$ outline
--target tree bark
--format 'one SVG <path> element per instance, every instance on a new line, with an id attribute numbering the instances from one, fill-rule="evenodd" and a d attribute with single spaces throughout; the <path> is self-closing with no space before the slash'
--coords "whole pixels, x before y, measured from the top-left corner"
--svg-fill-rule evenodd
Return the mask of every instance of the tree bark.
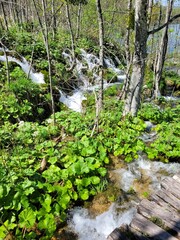
<path id="1" fill-rule="evenodd" d="M 166 25 L 166 26 L 163 31 L 161 39 L 160 46 L 158 47 L 158 51 L 155 68 L 154 72 L 155 78 L 155 87 L 154 94 L 155 98 L 158 98 L 160 95 L 161 97 L 160 88 L 160 81 L 162 77 L 162 73 L 164 65 L 166 53 L 167 52 L 168 38 L 168 29 L 169 25 Z M 172 11 L 173 4 L 174 0 L 169 0 L 166 13 L 166 18 L 165 22 L 169 22 Z"/>
<path id="2" fill-rule="evenodd" d="M 55 4 L 54 0 L 52 0 L 51 5 L 52 19 L 52 28 L 53 40 L 55 40 L 56 31 L 57 23 L 55 12 Z"/>
<path id="3" fill-rule="evenodd" d="M 128 8 L 127 6 L 128 16 L 126 30 L 125 48 L 126 50 L 126 66 L 127 64 L 126 71 L 126 78 L 124 82 L 122 90 L 120 95 L 119 98 L 120 99 L 122 100 L 126 98 L 128 87 L 129 89 L 130 79 L 130 70 L 132 62 L 132 55 L 130 49 L 130 38 L 131 30 L 130 23 L 130 19 L 132 8 L 132 0 L 128 0 Z"/>
<path id="4" fill-rule="evenodd" d="M 100 0 L 96 0 L 96 5 L 98 17 L 99 31 L 99 61 L 100 59 L 99 66 L 99 73 L 100 89 L 98 95 L 96 111 L 97 112 L 96 115 L 99 115 L 100 110 L 101 111 L 103 104 L 103 75 L 104 57 L 104 28 L 103 17 L 102 13 L 101 2 Z"/>
<path id="5" fill-rule="evenodd" d="M 50 87 L 51 103 L 53 119 L 54 125 L 55 123 L 55 107 L 53 95 L 52 77 L 52 69 L 51 64 L 50 51 L 49 46 L 48 31 L 47 22 L 46 13 L 46 9 L 45 0 L 42 0 L 43 17 L 44 19 L 44 35 L 46 51 L 48 60 L 48 67 L 49 81 Z"/>
<path id="6" fill-rule="evenodd" d="M 148 3 L 148 13 L 147 26 L 149 30 L 149 28 L 151 23 L 151 19 L 153 6 L 154 0 L 149 0 Z"/>
<path id="7" fill-rule="evenodd" d="M 71 46 L 72 54 L 73 62 L 75 62 L 75 46 L 74 35 L 72 27 L 71 19 L 70 17 L 69 4 L 70 3 L 66 2 L 66 16 L 67 20 L 70 33 L 71 39 Z"/>
<path id="8" fill-rule="evenodd" d="M 76 35 L 76 39 L 78 39 L 79 38 L 80 30 L 81 18 L 82 4 L 80 1 L 78 8 L 77 17 Z"/>
<path id="9" fill-rule="evenodd" d="M 4 7 L 4 3 L 2 2 L 1 1 L 1 5 L 3 16 L 5 28 L 6 31 L 8 31 L 8 24 L 5 11 Z"/>
<path id="10" fill-rule="evenodd" d="M 135 50 L 133 58 L 132 75 L 131 74 L 130 84 L 127 92 L 127 96 L 125 102 L 123 114 L 124 116 L 129 114 L 133 116 L 136 116 L 139 107 L 140 101 L 140 96 L 145 70 L 146 51 L 148 34 L 147 28 L 147 10 L 148 0 L 136 0 L 135 3 L 135 43 L 134 41 L 135 46 Z"/>
<path id="11" fill-rule="evenodd" d="M 5 58 L 6 68 L 6 72 L 7 82 L 8 88 L 10 85 L 10 77 L 9 68 L 9 64 L 7 55 L 5 47 L 1 41 L 0 42 L 0 43 L 2 47 Z"/>

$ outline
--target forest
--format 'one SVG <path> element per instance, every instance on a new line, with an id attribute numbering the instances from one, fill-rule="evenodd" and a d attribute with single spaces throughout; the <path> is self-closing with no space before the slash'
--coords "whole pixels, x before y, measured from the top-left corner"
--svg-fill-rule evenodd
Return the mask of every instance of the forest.
<path id="1" fill-rule="evenodd" d="M 70 210 L 78 206 L 88 208 L 98 196 L 106 196 L 106 203 L 111 204 L 117 200 L 119 192 L 112 176 L 112 171 L 120 167 L 128 168 L 129 164 L 134 163 L 142 158 L 150 162 L 158 162 L 166 165 L 177 164 L 176 171 L 179 171 L 180 146 L 180 7 L 177 0 L 158 1 L 150 0 L 9 0 L 0 0 L 0 240 L 25 239 L 48 239 L 76 239 L 87 240 L 74 235 L 69 237 L 57 235 L 67 224 Z M 126 194 L 136 194 L 136 190 L 132 185 Z M 145 198 L 149 196 L 148 190 L 144 190 L 141 197 Z"/>

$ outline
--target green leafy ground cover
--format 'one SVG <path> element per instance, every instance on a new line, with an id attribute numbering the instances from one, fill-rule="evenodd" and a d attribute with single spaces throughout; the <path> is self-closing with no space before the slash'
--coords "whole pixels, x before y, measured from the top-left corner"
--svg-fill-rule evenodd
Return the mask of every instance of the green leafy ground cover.
<path id="1" fill-rule="evenodd" d="M 179 121 L 179 106 L 173 108 L 167 107 L 163 111 L 154 105 L 150 104 L 143 106 L 137 118 L 132 118 L 121 120 L 121 114 L 122 104 L 113 97 L 105 99 L 105 108 L 101 116 L 99 126 L 99 131 L 90 136 L 93 128 L 94 120 L 94 110 L 89 105 L 87 113 L 82 115 L 68 110 L 61 111 L 56 113 L 56 125 L 51 124 L 51 119 L 41 122 L 35 122 L 23 121 L 14 123 L 8 115 L 12 113 L 14 118 L 16 118 L 15 113 L 20 119 L 25 116 L 20 114 L 15 110 L 2 112 L 4 117 L 1 119 L 0 138 L 0 152 L 1 156 L 0 167 L 0 197 L 1 215 L 0 238 L 2 239 L 9 233 L 15 235 L 17 239 L 34 239 L 38 238 L 45 239 L 50 239 L 56 229 L 58 224 L 65 221 L 67 210 L 75 204 L 80 203 L 87 200 L 106 188 L 108 176 L 108 166 L 112 163 L 108 155 L 112 154 L 127 162 L 135 160 L 140 152 L 145 152 L 150 159 L 157 159 L 163 161 L 177 160 L 180 153 L 179 130 L 180 126 Z M 152 120 L 156 125 L 156 130 L 158 133 L 158 138 L 147 147 L 139 137 L 145 129 L 145 125 L 144 120 Z M 5 103 L 12 104 L 16 108 L 16 102 L 8 102 L 9 96 L 3 98 Z M 46 166 L 42 169 L 42 162 L 46 162 Z M 1 110 L 4 106 L 1 101 Z M 28 108 L 28 114 L 32 111 Z"/>

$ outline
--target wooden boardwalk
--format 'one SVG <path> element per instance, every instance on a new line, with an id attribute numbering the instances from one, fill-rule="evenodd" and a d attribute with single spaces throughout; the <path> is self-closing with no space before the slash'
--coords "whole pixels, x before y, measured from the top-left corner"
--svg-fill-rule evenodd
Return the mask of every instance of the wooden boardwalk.
<path id="1" fill-rule="evenodd" d="M 129 225 L 124 225 L 119 228 L 117 228 L 108 236 L 107 240 L 150 240 L 148 239 L 157 240 L 175 240 L 180 239 L 180 175 L 174 175 L 176 176 L 166 178 L 162 181 L 161 185 L 161 189 L 153 194 L 149 200 L 147 199 L 142 200 L 137 208 L 137 212 Z"/>

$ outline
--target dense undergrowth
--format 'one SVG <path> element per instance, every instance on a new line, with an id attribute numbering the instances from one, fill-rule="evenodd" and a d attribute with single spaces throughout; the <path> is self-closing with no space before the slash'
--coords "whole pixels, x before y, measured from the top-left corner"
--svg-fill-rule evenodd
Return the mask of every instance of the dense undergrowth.
<path id="1" fill-rule="evenodd" d="M 59 225 L 66 220 L 67 211 L 76 204 L 80 204 L 107 188 L 108 178 L 108 166 L 112 163 L 110 156 L 114 155 L 128 163 L 138 158 L 139 154 L 144 153 L 149 159 L 167 162 L 178 161 L 180 153 L 180 142 L 179 138 L 180 128 L 180 105 L 162 99 L 157 103 L 149 103 L 143 104 L 136 118 L 127 117 L 126 119 L 122 119 L 122 109 L 123 103 L 117 100 L 118 87 L 113 87 L 105 91 L 104 108 L 99 119 L 99 126 L 92 136 L 95 117 L 94 97 L 90 94 L 83 104 L 86 111 L 82 114 L 70 111 L 57 101 L 56 105 L 55 126 L 51 118 L 50 96 L 47 85 L 40 86 L 29 81 L 19 68 L 13 64 L 10 65 L 11 79 L 10 86 L 6 82 L 6 75 L 5 66 L 1 63 L 2 68 L 0 70 L 1 77 L 0 88 L 0 153 L 1 157 L 0 164 L 0 239 L 4 239 L 8 235 L 20 239 L 50 239 Z M 70 73 L 66 72 L 65 63 L 60 53 L 63 49 L 64 45 L 58 42 L 61 48 L 51 46 L 53 59 L 57 62 L 53 65 L 54 85 L 63 78 L 68 79 Z M 47 60 L 42 60 L 45 54 L 41 41 L 35 43 L 34 61 L 37 70 L 44 70 L 45 76 L 47 69 Z M 154 125 L 154 129 L 157 133 L 157 138 L 152 142 L 145 144 L 141 138 L 142 133 L 147 131 L 145 121 L 151 121 Z M 29 60 L 31 55 L 31 49 L 24 49 L 20 43 L 24 42 L 28 43 L 29 34 L 16 36 L 15 48 Z M 87 49 L 92 47 L 90 43 L 81 40 L 80 47 Z M 7 39 L 14 40 L 14 34 L 11 39 L 9 35 Z"/>
<path id="2" fill-rule="evenodd" d="M 84 201 L 95 195 L 97 192 L 102 191 L 106 188 L 108 175 L 107 172 L 107 166 L 111 163 L 110 154 L 117 156 L 127 162 L 134 161 L 141 152 L 145 152 L 149 158 L 167 162 L 173 160 L 177 160 L 180 153 L 179 130 L 180 126 L 179 121 L 179 105 L 173 108 L 167 107 L 163 111 L 156 106 L 151 104 L 144 105 L 139 113 L 139 117 L 121 120 L 121 114 L 122 104 L 113 97 L 106 99 L 105 104 L 106 111 L 103 112 L 100 119 L 99 130 L 91 137 L 94 121 L 94 116 L 92 108 L 88 107 L 88 111 L 82 115 L 78 113 L 72 112 L 66 109 L 56 113 L 56 123 L 54 126 L 50 118 L 41 123 L 35 122 L 23 121 L 12 123 L 7 111 L 7 118 L 1 119 L 0 140 L 1 153 L 0 172 L 1 179 L 0 192 L 1 218 L 0 237 L 2 239 L 9 233 L 15 235 L 17 239 L 33 239 L 37 238 L 48 239 L 52 236 L 58 224 L 66 220 L 66 211 L 76 203 Z M 144 120 L 149 120 L 156 124 L 155 128 L 158 134 L 157 139 L 147 146 L 140 138 L 146 127 Z"/>

